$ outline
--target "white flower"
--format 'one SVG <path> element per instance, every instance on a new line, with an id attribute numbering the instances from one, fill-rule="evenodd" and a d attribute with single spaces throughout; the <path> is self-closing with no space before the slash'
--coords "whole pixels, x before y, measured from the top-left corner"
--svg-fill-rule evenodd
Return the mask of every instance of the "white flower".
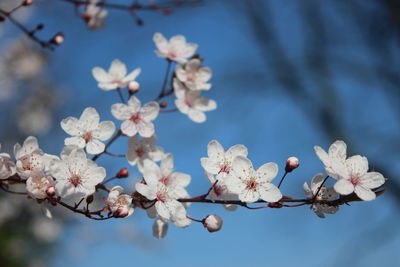
<path id="1" fill-rule="evenodd" d="M 354 192 L 359 198 L 365 201 L 369 201 L 376 198 L 376 194 L 371 190 L 379 187 L 385 183 L 385 179 L 381 173 L 375 172 L 368 172 L 368 162 L 367 158 L 357 155 L 351 157 L 346 160 L 346 170 L 347 172 L 345 176 L 341 176 L 339 180 L 335 183 L 334 187 L 335 191 L 342 195 L 346 195 L 350 194 Z"/>
<path id="2" fill-rule="evenodd" d="M 166 221 L 170 220 L 182 227 L 186 226 L 188 225 L 182 222 L 187 222 L 186 214 L 186 210 L 183 204 L 176 200 L 179 198 L 187 197 L 187 192 L 183 187 L 187 185 L 190 180 L 190 176 L 178 173 L 172 173 L 171 164 L 169 158 L 161 168 L 153 162 L 149 160 L 144 160 L 144 170 L 143 174 L 145 183 L 137 183 L 135 187 L 137 191 L 148 199 L 155 201 L 155 208 L 159 217 Z M 169 176 L 164 175 L 169 173 Z"/>
<path id="3" fill-rule="evenodd" d="M 277 164 L 272 162 L 264 164 L 255 171 L 250 160 L 242 156 L 239 156 L 234 159 L 232 166 L 232 173 L 224 180 L 227 185 L 229 190 L 234 193 L 237 193 L 241 201 L 251 203 L 256 201 L 261 198 L 263 200 L 269 202 L 277 202 L 282 198 L 282 194 L 276 186 L 270 183 L 276 176 L 278 172 L 278 168 Z"/>
<path id="4" fill-rule="evenodd" d="M 99 88 L 103 90 L 108 91 L 122 88 L 127 87 L 130 82 L 135 80 L 140 73 L 142 69 L 138 68 L 131 72 L 132 73 L 127 74 L 127 70 L 126 65 L 116 58 L 111 64 L 110 68 L 109 68 L 108 72 L 103 69 L 99 67 L 92 68 L 92 73 L 95 79 L 97 80 Z"/>
<path id="5" fill-rule="evenodd" d="M 55 183 L 52 177 L 50 176 L 40 175 L 36 175 L 38 176 L 32 176 L 27 179 L 26 184 L 26 189 L 28 193 L 32 198 L 39 199 L 44 199 L 48 196 L 47 191 L 49 188 L 55 185 Z"/>
<path id="6" fill-rule="evenodd" d="M 85 11 L 86 12 L 81 15 L 83 19 L 87 22 L 87 25 L 90 30 L 96 30 L 101 28 L 104 27 L 104 21 L 108 13 L 108 11 L 97 6 L 96 3 L 99 1 L 95 0 L 92 0 L 87 6 Z"/>
<path id="7" fill-rule="evenodd" d="M 206 120 L 206 116 L 203 112 L 214 110 L 218 107 L 215 101 L 201 97 L 199 91 L 191 91 L 182 84 L 178 79 L 174 79 L 173 85 L 175 94 L 177 98 L 174 103 L 181 113 L 187 114 L 189 118 L 195 122 L 200 123 L 204 122 Z"/>
<path id="8" fill-rule="evenodd" d="M 158 218 L 158 219 L 155 220 L 152 228 L 153 230 L 153 236 L 157 238 L 157 239 L 161 239 L 165 237 L 167 233 L 168 229 L 168 223 L 163 221 L 163 220 Z"/>
<path id="9" fill-rule="evenodd" d="M 347 145 L 342 141 L 335 141 L 330 147 L 327 154 L 320 146 L 315 146 L 314 149 L 316 154 L 319 158 L 325 165 L 325 169 L 328 175 L 333 178 L 337 178 L 340 176 L 344 176 L 346 172 L 345 162 L 346 160 L 346 153 Z"/>
<path id="10" fill-rule="evenodd" d="M 4 179 L 8 178 L 16 173 L 16 169 L 15 164 L 14 162 L 10 161 L 10 155 L 6 153 L 0 153 L 0 179 Z M 1 149 L 1 144 L 0 147 Z"/>
<path id="11" fill-rule="evenodd" d="M 56 190 L 61 197 L 67 197 L 72 196 L 81 197 L 85 197 L 94 193 L 95 191 L 95 187 L 98 183 L 102 182 L 106 175 L 105 169 L 96 165 L 93 161 L 87 158 L 85 153 L 83 150 L 76 147 L 66 147 L 61 154 L 61 160 L 53 160 L 50 169 L 50 173 L 56 180 Z"/>
<path id="12" fill-rule="evenodd" d="M 152 137 L 139 139 L 135 136 L 129 138 L 128 143 L 128 151 L 126 154 L 126 158 L 129 164 L 133 166 L 137 165 L 140 172 L 142 172 L 143 168 L 143 162 L 146 158 L 156 162 L 160 161 L 164 157 L 164 153 L 162 148 L 154 145 L 157 140 L 156 136 L 153 135 Z"/>
<path id="13" fill-rule="evenodd" d="M 114 186 L 109 193 L 108 197 L 106 200 L 111 211 L 114 215 L 116 217 L 126 217 L 130 216 L 134 212 L 134 208 L 132 206 L 132 197 L 126 194 L 122 194 L 123 190 L 124 189 L 120 186 Z"/>
<path id="14" fill-rule="evenodd" d="M 187 43 L 185 37 L 180 35 L 173 36 L 168 42 L 165 38 L 161 33 L 155 33 L 153 37 L 153 41 L 155 42 L 157 49 L 155 52 L 159 57 L 166 58 L 172 61 L 175 61 L 181 63 L 186 63 L 187 59 L 193 56 L 198 46 L 197 44 L 191 43 Z"/>
<path id="15" fill-rule="evenodd" d="M 210 79 L 212 77 L 212 73 L 210 68 L 201 66 L 201 61 L 196 58 L 190 60 L 184 65 L 177 65 L 175 72 L 177 77 L 180 81 L 184 83 L 185 86 L 191 90 L 208 90 L 211 88 L 211 84 L 207 83 Z"/>
<path id="16" fill-rule="evenodd" d="M 99 154 L 103 152 L 105 148 L 105 144 L 100 141 L 105 141 L 111 137 L 115 130 L 115 124 L 111 121 L 107 121 L 99 122 L 100 118 L 98 112 L 93 108 L 90 107 L 85 109 L 79 119 L 73 117 L 69 117 L 61 121 L 61 126 L 64 131 L 74 137 L 66 138 L 65 141 L 65 146 L 74 145 L 80 148 L 86 148 L 87 152 L 91 154 Z"/>
<path id="17" fill-rule="evenodd" d="M 157 102 L 150 102 L 146 104 L 142 107 L 140 102 L 135 96 L 131 96 L 128 102 L 128 105 L 120 103 L 114 104 L 111 109 L 111 112 L 115 118 L 119 120 L 123 120 L 123 123 L 121 125 L 121 131 L 126 135 L 130 137 L 134 136 L 138 133 L 144 137 L 151 137 L 155 132 L 154 128 L 154 124 L 151 122 L 158 116 L 159 110 L 159 106 Z"/>
<path id="18" fill-rule="evenodd" d="M 305 181 L 303 188 L 305 192 L 308 199 L 314 199 L 314 197 L 317 193 L 319 189 L 318 195 L 316 196 L 316 200 L 322 200 L 331 201 L 336 200 L 340 197 L 338 193 L 331 187 L 321 186 L 324 180 L 324 175 L 319 173 L 314 176 L 311 181 L 311 189 Z M 321 204 L 317 203 L 312 205 L 312 209 L 315 213 L 315 214 L 321 218 L 325 218 L 324 213 L 330 214 L 334 214 L 339 210 L 339 206 L 332 206 L 325 204 Z"/>
<path id="19" fill-rule="evenodd" d="M 210 192 L 209 195 L 212 200 L 238 200 L 238 195 L 234 193 L 231 192 L 228 188 L 225 182 L 225 179 L 229 179 L 231 177 L 228 177 L 222 174 L 222 173 L 215 176 L 210 174 L 206 172 L 206 177 L 210 183 L 213 187 Z M 237 206 L 233 204 L 223 204 L 224 208 L 230 211 L 233 211 L 237 209 Z"/>
<path id="20" fill-rule="evenodd" d="M 37 139 L 33 136 L 29 136 L 24 142 L 22 148 L 19 143 L 15 144 L 14 149 L 14 154 L 17 161 L 16 164 L 16 169 L 21 178 L 26 179 L 32 176 L 34 176 L 45 171 L 46 167 L 49 163 L 52 158 L 52 156 L 45 154 L 39 147 Z"/>

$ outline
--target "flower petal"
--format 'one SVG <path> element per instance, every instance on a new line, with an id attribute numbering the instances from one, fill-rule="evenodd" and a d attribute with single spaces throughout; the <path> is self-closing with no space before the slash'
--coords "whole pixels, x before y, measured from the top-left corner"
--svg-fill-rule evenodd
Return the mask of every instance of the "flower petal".
<path id="1" fill-rule="evenodd" d="M 364 175 L 360 177 L 360 181 L 362 185 L 363 186 L 367 188 L 373 189 L 379 187 L 385 183 L 385 179 L 381 173 L 375 172 L 369 172 Z"/>
<path id="2" fill-rule="evenodd" d="M 114 79 L 120 80 L 125 76 L 127 72 L 126 65 L 119 60 L 120 59 L 117 59 L 113 60 L 109 69 L 109 73 L 113 78 Z"/>
<path id="3" fill-rule="evenodd" d="M 375 199 L 376 198 L 376 194 L 370 189 L 363 186 L 356 186 L 354 190 L 354 191 L 359 198 L 365 201 L 370 201 Z"/>
<path id="4" fill-rule="evenodd" d="M 112 76 L 108 74 L 105 70 L 99 67 L 96 67 L 92 69 L 92 74 L 96 80 L 97 82 L 102 83 L 107 83 L 112 81 Z"/>
<path id="5" fill-rule="evenodd" d="M 137 128 L 137 124 L 136 124 L 130 120 L 125 120 L 121 125 L 121 131 L 126 135 L 130 137 L 131 137 L 137 134 L 138 130 Z"/>
<path id="6" fill-rule="evenodd" d="M 115 131 L 115 124 L 111 121 L 104 121 L 99 124 L 97 129 L 92 132 L 93 137 L 94 137 L 103 141 L 107 140 L 108 139 L 112 136 Z"/>
<path id="7" fill-rule="evenodd" d="M 258 182 L 259 181 L 266 182 L 270 183 L 276 176 L 278 172 L 278 165 L 275 163 L 272 162 L 264 164 L 258 168 L 256 172 Z"/>
<path id="8" fill-rule="evenodd" d="M 349 180 L 345 179 L 340 179 L 335 183 L 334 188 L 336 192 L 342 195 L 347 195 L 352 193 L 353 191 L 354 193 L 354 186 Z"/>
<path id="9" fill-rule="evenodd" d="M 153 101 L 144 105 L 140 111 L 141 117 L 141 118 L 147 121 L 151 121 L 155 119 L 158 116 L 160 107 L 158 103 Z"/>
<path id="10" fill-rule="evenodd" d="M 119 120 L 128 120 L 134 112 L 131 108 L 124 104 L 118 103 L 117 104 L 113 104 L 111 108 L 111 112 L 114 117 Z"/>
<path id="11" fill-rule="evenodd" d="M 100 141 L 96 139 L 93 139 L 86 144 L 86 149 L 89 154 L 96 155 L 102 153 L 105 149 L 105 144 Z"/>

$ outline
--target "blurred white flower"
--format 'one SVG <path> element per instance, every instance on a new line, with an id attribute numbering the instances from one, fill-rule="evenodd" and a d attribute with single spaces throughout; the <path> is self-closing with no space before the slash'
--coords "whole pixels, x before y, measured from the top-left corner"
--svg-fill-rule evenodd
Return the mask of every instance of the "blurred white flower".
<path id="1" fill-rule="evenodd" d="M 134 136 L 138 133 L 144 137 L 151 137 L 155 132 L 154 128 L 154 124 L 151 122 L 158 116 L 159 110 L 159 104 L 156 102 L 150 102 L 141 107 L 141 103 L 135 96 L 131 96 L 129 100 L 127 105 L 125 104 L 119 103 L 112 105 L 111 112 L 115 118 L 119 120 L 123 120 L 123 123 L 121 125 L 121 131 L 126 135 L 130 137 Z"/>
<path id="2" fill-rule="evenodd" d="M 186 64 L 182 65 L 178 65 L 175 70 L 176 75 L 179 80 L 190 90 L 208 90 L 211 88 L 211 84 L 207 83 L 212 76 L 212 72 L 210 68 L 201 66 L 201 61 L 196 58 L 189 60 Z"/>
<path id="3" fill-rule="evenodd" d="M 218 107 L 215 101 L 200 96 L 200 91 L 192 91 L 185 87 L 178 79 L 174 79 L 173 85 L 175 94 L 177 98 L 175 100 L 175 104 L 179 111 L 188 116 L 193 122 L 201 123 L 206 121 L 206 116 L 203 112 L 215 110 Z"/>
<path id="4" fill-rule="evenodd" d="M 90 107 L 85 109 L 79 119 L 73 117 L 69 117 L 61 121 L 61 126 L 64 131 L 74 137 L 66 138 L 65 141 L 65 145 L 74 145 L 80 148 L 86 148 L 87 152 L 91 154 L 99 154 L 103 152 L 105 148 L 105 144 L 100 141 L 105 141 L 111 137 L 115 130 L 115 124 L 111 121 L 106 121 L 100 122 L 100 117 L 96 109 Z"/>
<path id="5" fill-rule="evenodd" d="M 32 231 L 35 237 L 42 241 L 48 242 L 52 242 L 56 240 L 59 236 L 60 235 L 61 227 L 60 223 L 54 220 L 51 220 L 47 218 L 39 217 L 34 219 L 32 226 Z"/>
<path id="6" fill-rule="evenodd" d="M 55 183 L 52 177 L 50 176 L 43 176 L 39 174 L 39 175 L 29 177 L 26 182 L 26 189 L 28 193 L 32 198 L 39 199 L 44 199 L 48 196 L 47 194 L 47 190 L 51 187 L 55 185 Z"/>
<path id="7" fill-rule="evenodd" d="M 146 158 L 156 162 L 160 161 L 164 157 L 164 153 L 162 148 L 154 145 L 158 139 L 153 135 L 152 137 L 139 139 L 135 136 L 129 138 L 128 143 L 128 151 L 126 154 L 126 158 L 129 164 L 133 166 L 137 165 L 140 172 L 144 171 L 143 170 L 143 162 Z"/>
<path id="8" fill-rule="evenodd" d="M 87 6 L 85 12 L 81 15 L 83 19 L 87 22 L 87 25 L 90 30 L 95 30 L 100 29 L 104 27 L 105 19 L 108 13 L 108 11 L 96 5 L 99 1 L 97 0 L 91 0 Z"/>
<path id="9" fill-rule="evenodd" d="M 132 206 L 132 197 L 128 195 L 124 194 L 122 194 L 123 190 L 124 189 L 120 186 L 116 186 L 111 189 L 111 190 L 106 200 L 106 202 L 107 202 L 111 212 L 113 213 L 115 217 L 127 217 L 133 214 L 134 210 Z"/>
<path id="10" fill-rule="evenodd" d="M 108 72 L 102 68 L 96 67 L 92 69 L 92 73 L 94 77 L 98 83 L 99 88 L 105 91 L 108 91 L 127 87 L 130 82 L 135 80 L 140 73 L 142 69 L 138 68 L 131 72 L 132 73 L 127 74 L 127 70 L 126 65 L 119 60 L 115 58 L 112 62 Z"/>
<path id="11" fill-rule="evenodd" d="M 82 149 L 75 147 L 65 147 L 61 155 L 61 160 L 53 160 L 50 167 L 50 173 L 56 180 L 56 189 L 59 196 L 64 197 L 74 196 L 79 197 L 85 197 L 94 193 L 95 191 L 95 187 L 98 183 L 102 182 L 106 175 L 105 169 L 96 165 L 96 163 L 89 159 L 88 160 L 85 153 Z"/>
<path id="12" fill-rule="evenodd" d="M 345 164 L 346 158 L 346 153 L 347 145 L 342 141 L 335 141 L 330 147 L 327 154 L 320 146 L 315 146 L 314 149 L 316 154 L 323 163 L 325 165 L 325 169 L 328 175 L 333 178 L 338 178 L 346 175 L 346 168 Z"/>
<path id="13" fill-rule="evenodd" d="M 6 153 L 0 153 L 0 179 L 5 179 L 15 174 L 16 170 L 15 163 L 10 160 L 10 155 Z M 1 146 L 0 144 L 0 148 L 1 150 Z"/>
<path id="14" fill-rule="evenodd" d="M 154 33 L 153 40 L 156 45 L 157 49 L 155 52 L 159 57 L 166 58 L 172 61 L 175 61 L 181 63 L 186 63 L 187 59 L 193 56 L 198 46 L 197 44 L 191 43 L 186 43 L 186 38 L 182 35 L 178 35 L 171 37 L 169 41 L 165 39 L 165 37 L 160 33 Z"/>
<path id="15" fill-rule="evenodd" d="M 152 229 L 153 229 L 153 236 L 157 238 L 157 239 L 161 239 L 165 237 L 167 233 L 168 229 L 168 223 L 163 221 L 164 220 L 159 219 L 155 219 L 154 222 Z"/>
<path id="16" fill-rule="evenodd" d="M 234 193 L 238 194 L 240 200 L 244 202 L 251 203 L 261 199 L 268 202 L 278 202 L 282 197 L 280 190 L 274 185 L 270 183 L 276 176 L 278 172 L 278 168 L 277 164 L 272 162 L 264 164 L 255 171 L 250 160 L 243 156 L 239 156 L 234 159 L 232 166 L 232 171 L 229 176 L 224 180 L 229 190 Z"/>
<path id="17" fill-rule="evenodd" d="M 338 193 L 331 187 L 321 186 L 325 178 L 324 175 L 319 173 L 314 176 L 311 181 L 311 189 L 305 181 L 303 188 L 305 192 L 308 199 L 312 199 L 321 200 L 331 201 L 336 200 L 340 197 Z M 334 214 L 339 210 L 339 206 L 332 206 L 325 204 L 321 204 L 317 203 L 312 205 L 312 209 L 319 218 L 325 218 L 325 213 L 330 214 Z M 319 194 L 315 197 L 317 193 Z"/>

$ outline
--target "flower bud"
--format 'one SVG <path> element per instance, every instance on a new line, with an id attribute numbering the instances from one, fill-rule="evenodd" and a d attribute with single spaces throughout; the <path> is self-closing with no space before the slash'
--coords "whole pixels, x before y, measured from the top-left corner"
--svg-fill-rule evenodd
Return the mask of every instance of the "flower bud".
<path id="1" fill-rule="evenodd" d="M 169 105 L 168 104 L 167 102 L 162 102 L 160 103 L 159 104 L 160 108 L 165 108 Z"/>
<path id="2" fill-rule="evenodd" d="M 139 87 L 140 87 L 139 83 L 135 81 L 130 81 L 132 82 L 129 82 L 128 86 L 129 94 L 132 95 L 138 92 L 139 91 Z"/>
<path id="3" fill-rule="evenodd" d="M 49 197 L 53 197 L 56 193 L 56 190 L 54 186 L 51 186 L 47 188 L 46 193 Z"/>
<path id="4" fill-rule="evenodd" d="M 33 2 L 33 0 L 25 0 L 23 3 L 24 6 L 28 6 L 32 4 Z"/>
<path id="5" fill-rule="evenodd" d="M 64 41 L 65 37 L 64 39 L 64 34 L 62 33 L 58 33 L 49 41 L 52 43 L 56 45 L 61 45 Z"/>
<path id="6" fill-rule="evenodd" d="M 209 215 L 204 219 L 203 223 L 204 227 L 210 232 L 215 232 L 220 230 L 222 226 L 223 222 L 222 218 L 220 216 L 216 215 Z"/>
<path id="7" fill-rule="evenodd" d="M 116 209 L 114 213 L 114 217 L 118 218 L 122 218 L 128 216 L 129 214 L 129 207 L 127 206 L 120 206 Z"/>
<path id="8" fill-rule="evenodd" d="M 291 172 L 295 169 L 299 167 L 299 161 L 297 157 L 289 157 L 286 162 L 286 164 L 285 171 L 287 172 Z"/>
<path id="9" fill-rule="evenodd" d="M 93 194 L 92 194 L 88 196 L 87 195 L 86 200 L 87 204 L 91 204 L 93 202 L 94 198 Z"/>
<path id="10" fill-rule="evenodd" d="M 129 175 L 129 170 L 126 168 L 122 168 L 116 175 L 117 178 L 127 178 Z"/>
<path id="11" fill-rule="evenodd" d="M 81 17 L 85 22 L 89 22 L 92 17 L 91 15 L 87 13 L 83 13 L 82 15 L 81 13 Z"/>

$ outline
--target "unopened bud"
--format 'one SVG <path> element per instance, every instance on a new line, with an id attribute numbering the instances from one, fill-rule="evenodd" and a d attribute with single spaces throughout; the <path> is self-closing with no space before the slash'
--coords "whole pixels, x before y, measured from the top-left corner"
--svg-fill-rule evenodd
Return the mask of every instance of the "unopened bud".
<path id="1" fill-rule="evenodd" d="M 159 104 L 160 108 L 165 108 L 169 105 L 168 104 L 167 102 L 162 102 L 160 103 Z"/>
<path id="2" fill-rule="evenodd" d="M 28 6 L 32 4 L 33 2 L 33 0 L 25 0 L 23 3 L 24 6 Z"/>
<path id="3" fill-rule="evenodd" d="M 220 230 L 222 226 L 223 222 L 222 218 L 220 216 L 216 215 L 208 215 L 204 220 L 203 224 L 206 229 L 210 232 L 215 232 Z"/>
<path id="4" fill-rule="evenodd" d="M 115 212 L 114 213 L 114 217 L 118 218 L 122 218 L 128 216 L 129 214 L 129 207 L 127 206 L 119 206 Z"/>
<path id="5" fill-rule="evenodd" d="M 138 92 L 139 91 L 139 87 L 140 87 L 139 83 L 135 81 L 130 81 L 132 82 L 129 82 L 128 86 L 129 94 L 132 95 Z"/>
<path id="6" fill-rule="evenodd" d="M 81 13 L 81 17 L 85 22 L 89 22 L 91 20 L 92 16 L 91 15 L 87 13 L 83 13 L 82 15 Z"/>
<path id="7" fill-rule="evenodd" d="M 47 188 L 46 193 L 49 197 L 53 197 L 56 193 L 56 190 L 54 186 L 51 186 Z"/>
<path id="8" fill-rule="evenodd" d="M 91 204 L 93 202 L 94 198 L 93 194 L 88 196 L 87 196 L 86 200 L 87 204 Z"/>
<path id="9" fill-rule="evenodd" d="M 56 45 L 61 45 L 64 41 L 65 38 L 63 33 L 57 33 L 51 40 L 50 42 Z"/>
<path id="10" fill-rule="evenodd" d="M 297 157 L 289 157 L 286 162 L 286 164 L 285 171 L 287 172 L 291 172 L 295 169 L 299 167 L 299 161 Z"/>
<path id="11" fill-rule="evenodd" d="M 36 26 L 36 30 L 42 30 L 44 28 L 44 24 L 41 23 Z"/>
<path id="12" fill-rule="evenodd" d="M 116 175 L 117 178 L 127 178 L 129 175 L 129 170 L 126 168 L 122 168 Z"/>

